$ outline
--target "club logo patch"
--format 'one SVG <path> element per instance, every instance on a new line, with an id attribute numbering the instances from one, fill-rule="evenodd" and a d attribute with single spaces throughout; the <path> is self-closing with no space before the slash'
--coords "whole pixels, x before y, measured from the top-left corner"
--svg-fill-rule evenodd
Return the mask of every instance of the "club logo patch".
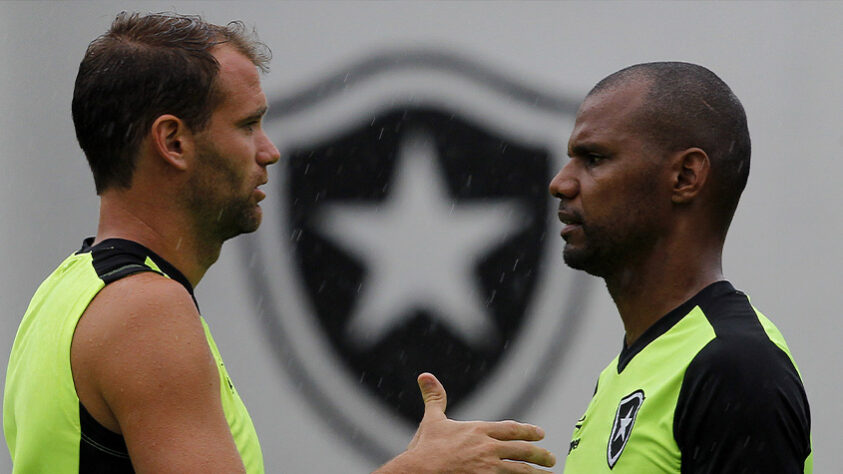
<path id="1" fill-rule="evenodd" d="M 638 413 L 642 405 L 645 398 L 643 390 L 637 390 L 621 400 L 615 416 L 612 430 L 609 439 L 607 451 L 607 458 L 610 469 L 614 467 L 628 442 Z"/>
<path id="2" fill-rule="evenodd" d="M 548 182 L 564 162 L 567 135 L 575 115 L 577 102 L 534 91 L 471 61 L 441 51 L 402 51 L 364 59 L 296 94 L 272 99 L 264 127 L 283 155 L 279 164 L 270 168 L 270 188 L 262 205 L 264 218 L 259 232 L 240 239 L 257 311 L 266 328 L 265 333 L 280 362 L 315 409 L 349 440 L 380 462 L 403 450 L 424 410 L 415 379 L 422 370 L 436 374 L 448 390 L 448 414 L 460 419 L 500 419 L 517 417 L 539 393 L 575 329 L 590 280 L 563 265 L 554 201 L 547 192 Z"/>

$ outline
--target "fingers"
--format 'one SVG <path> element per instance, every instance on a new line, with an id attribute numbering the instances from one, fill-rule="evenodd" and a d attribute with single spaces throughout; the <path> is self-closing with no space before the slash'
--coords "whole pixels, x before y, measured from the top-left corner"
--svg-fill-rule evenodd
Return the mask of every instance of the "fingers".
<path id="1" fill-rule="evenodd" d="M 544 438 L 545 433 L 540 427 L 528 424 L 508 420 L 497 422 L 488 422 L 486 429 L 488 435 L 493 438 L 504 441 L 515 440 L 538 441 Z"/>
<path id="2" fill-rule="evenodd" d="M 546 449 L 524 441 L 509 441 L 500 443 L 498 450 L 498 455 L 501 459 L 517 461 L 523 461 L 546 467 L 551 467 L 555 465 L 556 459 L 554 455 Z"/>
<path id="3" fill-rule="evenodd" d="M 447 401 L 445 389 L 435 376 L 429 373 L 422 373 L 417 380 L 425 406 L 424 417 L 415 436 L 408 446 L 405 459 L 425 459 L 430 463 L 430 453 L 436 453 L 436 457 L 446 469 L 462 472 L 488 471 L 491 466 L 495 472 L 508 473 L 547 473 L 539 467 L 553 467 L 556 462 L 554 455 L 547 450 L 532 443 L 544 438 L 545 432 L 537 426 L 511 421 L 489 422 L 463 422 L 448 420 L 445 416 Z"/>
<path id="4" fill-rule="evenodd" d="M 542 473 L 546 474 L 552 472 L 543 469 L 537 468 L 533 466 L 519 462 L 511 461 L 503 461 L 503 468 L 497 472 L 509 474 L 533 474 Z"/>
<path id="5" fill-rule="evenodd" d="M 444 388 L 435 376 L 429 373 L 422 373 L 417 380 L 425 406 L 425 413 L 424 417 L 427 418 L 431 416 L 439 418 L 444 416 L 447 404 L 447 396 Z"/>

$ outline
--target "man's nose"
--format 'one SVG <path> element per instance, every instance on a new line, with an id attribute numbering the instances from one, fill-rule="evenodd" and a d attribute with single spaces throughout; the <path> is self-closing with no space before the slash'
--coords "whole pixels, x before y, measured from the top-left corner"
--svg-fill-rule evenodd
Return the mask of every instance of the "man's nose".
<path id="1" fill-rule="evenodd" d="M 280 152 L 266 134 L 262 132 L 263 134 L 263 142 L 261 148 L 262 148 L 259 152 L 259 158 L 260 162 L 266 166 L 276 163 L 280 158 Z"/>
<path id="2" fill-rule="evenodd" d="M 573 174 L 573 161 L 569 160 L 566 164 L 554 177 L 551 181 L 549 187 L 549 191 L 551 195 L 557 198 L 562 198 L 571 199 L 577 195 L 579 186 L 578 182 Z"/>

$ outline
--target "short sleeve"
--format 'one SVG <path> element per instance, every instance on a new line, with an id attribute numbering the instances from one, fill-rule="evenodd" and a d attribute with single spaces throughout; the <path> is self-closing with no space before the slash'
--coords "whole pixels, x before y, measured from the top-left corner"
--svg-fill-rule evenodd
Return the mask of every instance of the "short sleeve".
<path id="1" fill-rule="evenodd" d="M 810 414 L 808 402 L 800 376 L 787 354 L 768 340 L 733 337 L 718 337 L 713 340 L 693 359 L 685 373 L 674 416 L 674 434 L 682 456 L 682 473 L 803 473 L 805 460 L 810 453 Z"/>

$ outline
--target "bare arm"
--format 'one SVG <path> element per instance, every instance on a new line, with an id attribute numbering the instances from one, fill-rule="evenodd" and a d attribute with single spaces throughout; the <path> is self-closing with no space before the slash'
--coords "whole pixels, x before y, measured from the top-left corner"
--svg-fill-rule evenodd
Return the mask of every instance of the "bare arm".
<path id="1" fill-rule="evenodd" d="M 230 473 L 245 472 L 222 410 L 219 375 L 208 346 L 198 312 L 189 294 L 180 284 L 156 274 L 142 273 L 110 284 L 93 300 L 81 319 L 74 335 L 71 352 L 72 370 L 80 401 L 101 425 L 124 436 L 133 466 L 138 473 Z"/>
<path id="2" fill-rule="evenodd" d="M 531 473 L 548 472 L 526 463 L 531 463 L 551 468 L 555 463 L 555 456 L 548 451 L 529 442 L 543 440 L 544 432 L 536 426 L 509 421 L 495 422 L 463 422 L 446 419 L 445 412 L 447 402 L 445 389 L 432 374 L 426 373 L 419 376 L 418 381 L 425 404 L 425 413 L 417 431 L 406 451 L 379 469 L 373 474 L 416 473 Z"/>

